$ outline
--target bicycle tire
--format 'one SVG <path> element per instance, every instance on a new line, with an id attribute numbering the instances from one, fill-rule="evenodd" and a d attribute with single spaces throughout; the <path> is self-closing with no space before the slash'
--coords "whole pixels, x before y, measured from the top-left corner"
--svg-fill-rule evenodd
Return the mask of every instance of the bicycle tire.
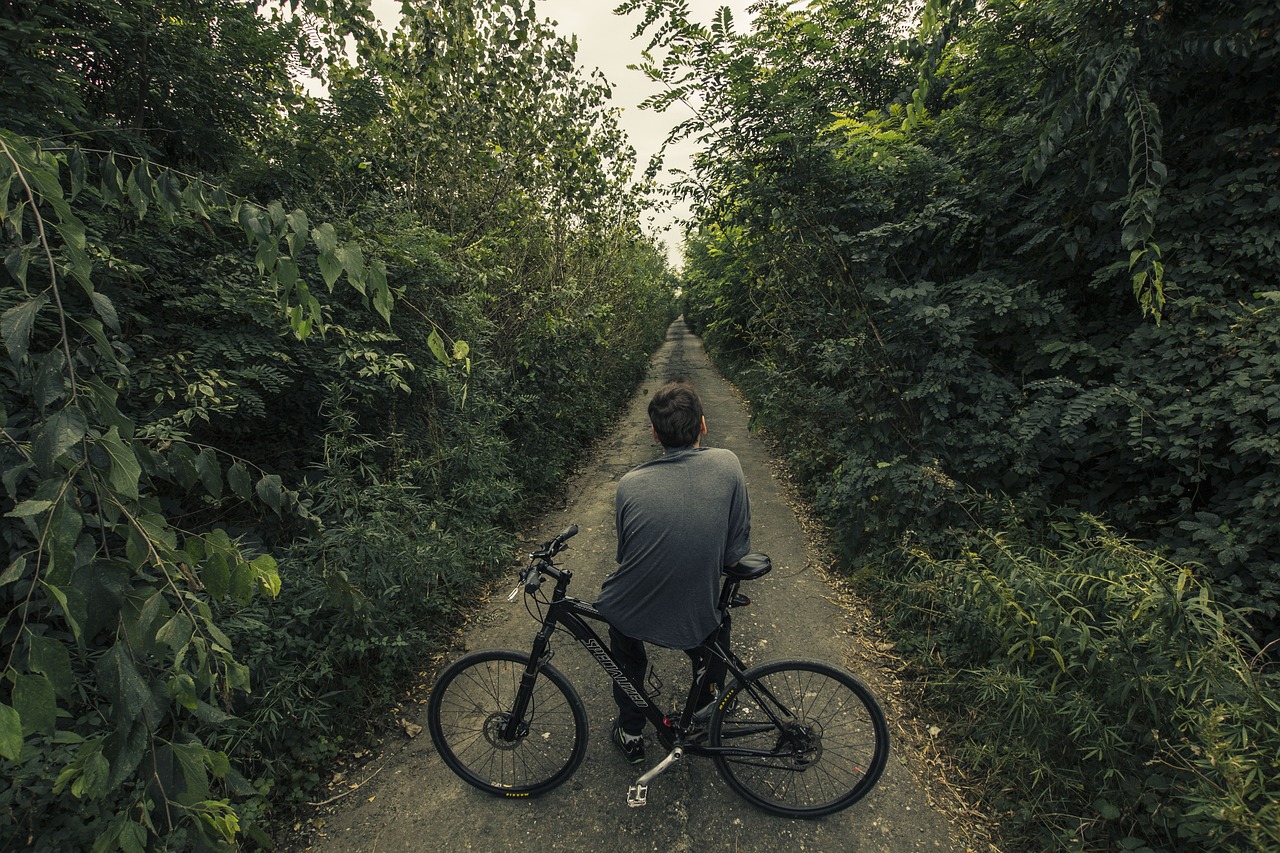
<path id="1" fill-rule="evenodd" d="M 708 745 L 769 750 L 769 755 L 746 757 L 718 755 L 714 761 L 723 779 L 739 795 L 767 812 L 793 818 L 815 818 L 841 810 L 860 800 L 875 786 L 884 770 L 890 750 L 888 727 L 882 708 L 868 688 L 850 672 L 818 661 L 782 660 L 754 667 L 735 680 L 722 694 L 708 724 Z"/>
<path id="2" fill-rule="evenodd" d="M 430 696 L 427 715 L 431 738 L 444 763 L 464 781 L 486 792 L 505 797 L 526 797 L 544 793 L 565 781 L 579 766 L 587 751 L 587 718 L 584 703 L 566 677 L 549 663 L 541 666 L 516 740 L 506 741 L 501 737 L 530 658 L 528 654 L 507 650 L 490 650 L 469 654 L 447 667 L 438 678 Z"/>

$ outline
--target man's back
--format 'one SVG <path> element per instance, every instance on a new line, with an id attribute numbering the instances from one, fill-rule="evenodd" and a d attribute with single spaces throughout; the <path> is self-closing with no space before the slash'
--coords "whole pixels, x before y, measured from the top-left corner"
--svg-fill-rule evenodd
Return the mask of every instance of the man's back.
<path id="1" fill-rule="evenodd" d="M 692 447 L 668 450 L 663 457 L 641 465 L 623 477 L 618 486 L 615 509 L 618 538 L 618 570 L 604 582 L 597 607 L 619 631 L 635 639 L 675 648 L 692 648 L 717 628 L 721 615 L 716 608 L 721 567 L 739 561 L 750 549 L 749 503 L 740 463 L 732 452 L 723 449 Z"/>

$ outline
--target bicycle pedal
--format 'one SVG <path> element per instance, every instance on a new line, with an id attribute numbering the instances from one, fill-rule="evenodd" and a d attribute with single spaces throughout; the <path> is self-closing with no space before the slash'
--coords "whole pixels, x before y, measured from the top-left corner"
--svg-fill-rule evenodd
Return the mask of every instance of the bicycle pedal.
<path id="1" fill-rule="evenodd" d="M 629 787 L 628 791 L 627 800 L 628 806 L 632 808 L 644 807 L 647 803 L 647 797 L 648 785 L 639 783 Z"/>

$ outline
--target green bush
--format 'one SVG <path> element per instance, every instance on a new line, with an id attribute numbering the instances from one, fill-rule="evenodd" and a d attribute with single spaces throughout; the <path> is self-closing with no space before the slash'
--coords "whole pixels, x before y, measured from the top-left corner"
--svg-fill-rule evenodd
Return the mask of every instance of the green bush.
<path id="1" fill-rule="evenodd" d="M 1264 671 L 1238 614 L 1219 605 L 1198 573 L 1121 538 L 1091 518 L 1063 519 L 1039 530 L 1010 515 L 1006 527 L 956 535 L 954 555 L 940 558 L 924 546 L 909 549 L 903 562 L 885 565 L 867 581 L 896 603 L 890 616 L 930 688 L 927 703 L 942 719 L 947 744 L 985 777 L 983 788 L 1016 827 L 1012 843 L 1038 849 L 1262 850 L 1280 843 L 1280 680 Z"/>
<path id="2" fill-rule="evenodd" d="M 232 0 L 57 0 L 6 5 L 0 13 L 0 362 L 0 516 L 0 649 L 0 848 L 114 850 L 225 849 L 268 841 L 267 822 L 314 790 L 334 754 L 367 733 L 350 727 L 351 707 L 375 708 L 400 691 L 485 576 L 507 557 L 515 522 L 561 481 L 573 457 L 629 393 L 667 323 L 673 280 L 657 248 L 639 233 L 630 153 L 606 105 L 606 84 L 577 75 L 572 48 L 523 5 L 414 2 L 394 38 L 381 38 L 361 4 L 302 1 L 289 22 Z M 304 98 L 292 78 L 298 56 L 310 56 L 333 97 Z"/>
<path id="3" fill-rule="evenodd" d="M 855 77 L 862 110 L 772 52 L 798 29 L 832 26 L 839 4 L 818 4 L 801 16 L 764 16 L 759 31 L 732 43 L 757 61 L 719 67 L 695 51 L 689 63 L 732 128 L 699 179 L 715 190 L 689 254 L 688 314 L 718 357 L 750 387 L 760 420 L 785 438 L 797 468 L 852 555 L 891 544 L 903 529 L 942 531 L 958 517 L 946 483 L 1094 513 L 1212 574 L 1224 602 L 1246 611 L 1259 639 L 1280 633 L 1280 446 L 1274 438 L 1280 353 L 1274 286 L 1280 271 L 1280 162 L 1275 87 L 1269 82 L 1280 56 L 1275 4 L 1245 3 L 1153 13 L 1143 3 L 995 3 L 978 15 L 973 3 L 932 1 L 927 6 L 937 28 L 920 32 L 936 59 L 908 49 L 925 83 L 912 110 L 872 99 L 878 88 Z M 777 84 L 789 76 L 794 109 L 754 115 L 744 93 Z M 889 15 L 894 3 L 855 2 L 867 15 Z M 859 57 L 868 62 L 884 48 L 865 44 Z"/>
<path id="4" fill-rule="evenodd" d="M 687 254 L 687 316 L 752 402 L 754 419 L 775 435 L 848 564 L 881 581 L 878 600 L 907 644 L 922 636 L 942 662 L 927 681 L 940 707 L 981 709 L 982 719 L 958 716 L 964 754 L 990 772 L 988 797 L 1004 791 L 1031 848 L 1086 845 L 1101 849 L 1275 846 L 1275 682 L 1263 667 L 1275 658 L 1280 615 L 1280 447 L 1274 435 L 1280 353 L 1274 284 L 1280 274 L 1280 126 L 1277 122 L 1280 8 L 1259 0 L 1183 5 L 1124 0 L 1029 0 L 1023 2 L 823 0 L 804 7 L 762 2 L 750 30 L 692 24 L 678 4 L 631 0 L 668 60 L 651 71 L 669 84 L 656 106 L 697 96 L 703 107 L 675 131 L 708 142 L 688 186 L 698 221 Z M 1118 535 L 1023 526 L 992 505 L 1005 496 L 1034 519 L 1074 513 L 1103 518 Z M 876 33 L 917 13 L 918 29 L 902 43 Z M 1243 631 L 1265 650 L 1245 664 Z M 904 541 L 918 550 L 910 567 L 899 565 Z"/>

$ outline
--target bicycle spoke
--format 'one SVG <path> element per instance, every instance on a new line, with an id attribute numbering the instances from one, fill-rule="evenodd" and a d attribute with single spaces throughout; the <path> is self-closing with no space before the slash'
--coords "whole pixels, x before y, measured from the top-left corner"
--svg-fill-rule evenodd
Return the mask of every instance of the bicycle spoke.
<path id="1" fill-rule="evenodd" d="M 512 724 L 510 713 L 516 703 L 528 657 L 514 652 L 485 652 L 463 658 L 440 676 L 427 712 L 432 737 L 446 763 L 469 783 L 494 792 L 534 792 L 553 787 L 569 775 L 585 755 L 585 714 L 577 697 L 559 672 L 547 666 L 538 674 L 521 719 Z"/>
<path id="2" fill-rule="evenodd" d="M 828 665 L 806 662 L 779 662 L 749 672 L 738 693 L 739 711 L 724 729 L 724 719 L 717 720 L 714 744 L 760 750 L 764 754 L 750 757 L 722 756 L 716 760 L 724 776 L 743 796 L 772 811 L 793 816 L 811 816 L 828 813 L 851 803 L 868 791 L 880 774 L 887 751 L 887 729 L 874 699 L 852 676 Z"/>

